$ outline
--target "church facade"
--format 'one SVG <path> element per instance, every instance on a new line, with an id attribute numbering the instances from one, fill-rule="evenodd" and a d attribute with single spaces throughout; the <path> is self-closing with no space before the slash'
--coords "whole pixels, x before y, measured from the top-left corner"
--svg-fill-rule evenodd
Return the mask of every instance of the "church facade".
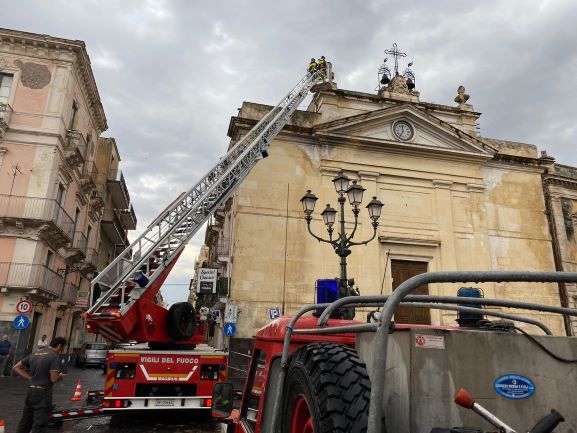
<path id="1" fill-rule="evenodd" d="M 333 88 L 317 92 L 306 111 L 297 111 L 269 148 L 269 157 L 258 163 L 234 195 L 215 216 L 205 239 L 210 252 L 206 266 L 219 268 L 219 276 L 227 279 L 226 302 L 238 304 L 237 334 L 230 341 L 230 349 L 242 351 L 250 346 L 250 337 L 271 318 L 271 310 L 289 314 L 315 301 L 315 280 L 339 277 L 339 258 L 330 245 L 316 241 L 308 232 L 300 199 L 309 189 L 319 197 L 310 226 L 313 233 L 328 238 L 326 228 L 320 213 L 327 203 L 338 209 L 333 179 L 341 173 L 366 188 L 354 240 L 361 242 L 373 236 L 371 221 L 364 207 L 374 196 L 384 204 L 375 239 L 364 246 L 355 246 L 347 260 L 348 278 L 353 278 L 362 295 L 387 294 L 409 277 L 426 271 L 489 270 L 575 271 L 577 259 L 573 204 L 577 197 L 577 169 L 556 164 L 552 157 L 538 153 L 536 145 L 480 137 L 475 130 L 481 113 L 476 112 L 460 86 L 455 107 L 423 102 L 401 74 L 396 76 L 375 95 Z M 559 284 L 484 283 L 467 285 L 481 288 L 486 297 L 575 307 L 575 286 Z M 245 102 L 238 115 L 230 120 L 231 147 L 273 107 Z M 449 325 L 455 324 L 456 312 L 437 310 L 398 311 L 397 321 Z M 558 335 L 573 333 L 571 319 L 544 313 L 531 313 Z M 419 291 L 435 295 L 454 295 L 463 284 L 430 284 Z M 348 202 L 345 207 L 347 233 L 353 229 L 354 218 Z M 364 318 L 363 311 L 357 311 L 357 318 Z"/>

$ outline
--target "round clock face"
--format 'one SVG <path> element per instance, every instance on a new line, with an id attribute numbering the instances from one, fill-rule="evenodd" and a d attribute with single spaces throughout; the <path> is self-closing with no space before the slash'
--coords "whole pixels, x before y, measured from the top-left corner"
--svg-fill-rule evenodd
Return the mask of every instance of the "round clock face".
<path id="1" fill-rule="evenodd" d="M 413 127 L 408 122 L 404 121 L 397 121 L 393 126 L 393 131 L 395 136 L 399 139 L 405 141 L 409 140 L 413 137 L 414 133 Z"/>

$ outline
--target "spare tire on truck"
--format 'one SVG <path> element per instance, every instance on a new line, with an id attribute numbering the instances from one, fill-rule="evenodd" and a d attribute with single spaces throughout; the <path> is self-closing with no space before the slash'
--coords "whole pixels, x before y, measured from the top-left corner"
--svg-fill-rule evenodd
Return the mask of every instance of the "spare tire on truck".
<path id="1" fill-rule="evenodd" d="M 332 343 L 315 343 L 299 348 L 292 356 L 288 370 L 285 388 L 282 419 L 283 433 L 328 433 L 332 432 L 363 433 L 367 431 L 370 394 L 370 381 L 364 362 L 359 359 L 355 351 L 350 347 Z"/>
<path id="2" fill-rule="evenodd" d="M 169 309 L 167 317 L 167 331 L 170 337 L 175 341 L 182 341 L 190 339 L 195 334 L 196 320 L 196 315 L 194 307 L 188 302 L 174 303 Z"/>

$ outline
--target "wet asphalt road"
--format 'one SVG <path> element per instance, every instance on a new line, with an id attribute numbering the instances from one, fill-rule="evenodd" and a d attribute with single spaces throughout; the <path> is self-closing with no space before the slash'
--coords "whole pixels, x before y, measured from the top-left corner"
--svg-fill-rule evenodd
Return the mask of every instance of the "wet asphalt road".
<path id="1" fill-rule="evenodd" d="M 53 428 L 53 432 L 127 433 L 166 433 L 170 432 L 193 433 L 215 433 L 221 431 L 221 425 L 213 421 L 209 416 L 200 416 L 196 413 L 183 413 L 176 415 L 174 411 L 168 411 L 163 413 L 118 415 L 113 417 L 109 416 L 66 422 L 59 428 Z M 69 401 L 75 392 L 77 380 L 81 380 L 83 399 L 87 390 L 102 390 L 104 381 L 102 370 L 94 368 L 78 369 L 70 366 L 65 380 L 53 386 L 54 405 L 64 409 L 79 408 L 87 405 L 84 400 L 76 402 Z M 0 378 L 0 420 L 5 420 L 5 433 L 14 433 L 20 418 L 27 387 L 26 381 L 18 377 Z"/>

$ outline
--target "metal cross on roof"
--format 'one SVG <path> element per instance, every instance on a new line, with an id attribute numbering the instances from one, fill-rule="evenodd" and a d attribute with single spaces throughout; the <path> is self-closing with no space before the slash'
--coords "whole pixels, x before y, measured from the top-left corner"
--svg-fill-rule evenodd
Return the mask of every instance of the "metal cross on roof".
<path id="1" fill-rule="evenodd" d="M 394 66 L 395 71 L 395 75 L 399 75 L 398 66 L 398 58 L 401 57 L 406 57 L 407 54 L 400 51 L 399 51 L 396 43 L 393 43 L 393 48 L 390 50 L 384 50 L 385 54 L 389 54 L 393 56 L 394 58 L 395 65 Z"/>

